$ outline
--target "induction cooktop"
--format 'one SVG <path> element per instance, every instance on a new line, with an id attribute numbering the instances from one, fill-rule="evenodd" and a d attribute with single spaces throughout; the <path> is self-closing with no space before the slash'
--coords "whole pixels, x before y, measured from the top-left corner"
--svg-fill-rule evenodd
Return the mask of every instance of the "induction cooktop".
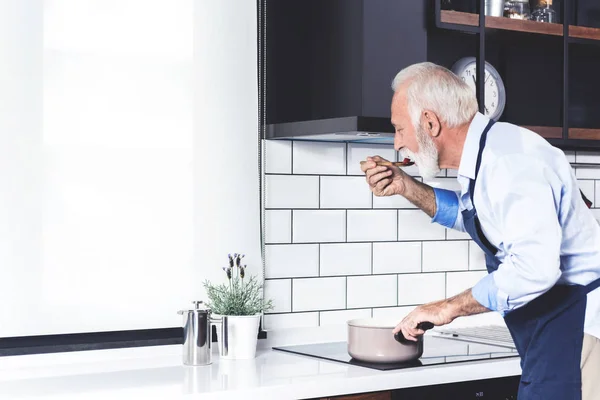
<path id="1" fill-rule="evenodd" d="M 518 354 L 514 348 L 487 344 L 472 343 L 441 337 L 424 335 L 424 351 L 422 357 L 412 362 L 398 363 L 372 363 L 356 360 L 349 355 L 347 349 L 347 342 L 336 342 L 273 347 L 274 350 L 307 356 L 369 368 L 380 370 L 392 370 L 437 365 L 513 357 L 518 357 Z"/>

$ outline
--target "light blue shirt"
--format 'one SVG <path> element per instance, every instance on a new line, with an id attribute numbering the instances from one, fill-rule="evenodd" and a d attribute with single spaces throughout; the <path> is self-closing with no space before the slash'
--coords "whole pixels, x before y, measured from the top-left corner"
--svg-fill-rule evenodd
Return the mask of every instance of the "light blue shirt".
<path id="1" fill-rule="evenodd" d="M 600 227 L 581 197 L 575 175 L 564 153 L 533 132 L 512 124 L 498 122 L 489 131 L 475 188 L 474 200 L 483 233 L 498 250 L 496 256 L 501 263 L 498 269 L 480 280 L 472 289 L 473 297 L 484 306 L 503 315 L 526 304 L 547 291 L 556 284 L 587 284 L 600 277 Z M 468 191 L 470 179 L 474 178 L 480 137 L 489 119 L 478 112 L 469 127 L 463 150 L 457 178 L 462 190 L 456 192 L 435 187 L 437 211 L 432 220 L 446 227 L 464 231 L 461 211 L 472 207 Z M 584 331 L 600 338 L 600 288 L 588 294 Z"/>

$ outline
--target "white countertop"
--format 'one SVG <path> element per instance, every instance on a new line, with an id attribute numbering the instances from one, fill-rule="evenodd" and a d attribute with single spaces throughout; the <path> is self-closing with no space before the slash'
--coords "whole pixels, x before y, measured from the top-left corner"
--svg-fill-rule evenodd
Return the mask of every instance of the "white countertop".
<path id="1" fill-rule="evenodd" d="M 191 367 L 183 365 L 181 359 L 182 345 L 151 347 L 7 357 L 0 357 L 0 399 L 40 398 L 51 399 L 175 399 L 179 398 L 202 399 L 257 399 L 295 399 L 339 395 L 507 376 L 520 374 L 519 357 L 388 371 L 382 371 L 271 350 L 270 347 L 259 349 L 254 360 L 220 360 L 215 352 L 210 366 Z M 317 336 L 339 340 L 339 330 L 322 330 Z M 466 346 L 464 342 L 450 341 L 457 346 Z M 273 343 L 261 343 L 261 347 L 273 345 Z"/>

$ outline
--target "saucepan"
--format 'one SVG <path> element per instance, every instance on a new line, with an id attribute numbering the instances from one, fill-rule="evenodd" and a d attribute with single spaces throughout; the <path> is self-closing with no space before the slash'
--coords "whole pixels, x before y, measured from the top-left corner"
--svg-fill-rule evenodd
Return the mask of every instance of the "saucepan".
<path id="1" fill-rule="evenodd" d="M 369 318 L 363 319 L 354 319 L 347 321 L 348 331 L 348 352 L 351 357 L 357 360 L 365 362 L 384 363 L 399 363 L 412 361 L 421 357 L 423 353 L 423 337 L 419 336 L 417 342 L 408 340 L 403 336 L 401 332 L 394 334 L 393 331 L 398 322 L 383 319 Z M 433 328 L 433 324 L 429 322 L 422 322 L 417 327 L 423 330 L 427 330 Z"/>

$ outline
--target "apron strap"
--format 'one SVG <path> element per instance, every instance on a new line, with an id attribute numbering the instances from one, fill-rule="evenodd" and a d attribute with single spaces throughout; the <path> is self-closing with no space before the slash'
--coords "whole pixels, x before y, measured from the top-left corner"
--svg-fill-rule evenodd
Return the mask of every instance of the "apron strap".
<path id="1" fill-rule="evenodd" d="M 470 180 L 469 189 L 469 193 L 471 198 L 471 202 L 474 209 L 474 194 L 475 182 L 477 178 L 481 163 L 482 155 L 485 144 L 487 139 L 487 135 L 489 131 L 496 121 L 490 119 L 480 138 L 479 150 L 476 163 L 475 174 L 474 179 Z"/>
<path id="2" fill-rule="evenodd" d="M 495 122 L 494 120 L 490 119 L 486 127 L 482 133 L 480 138 L 479 147 L 476 164 L 475 173 L 474 179 L 471 179 L 469 183 L 469 193 L 471 200 L 473 211 L 475 208 L 474 199 L 474 195 L 475 183 L 477 178 L 481 163 L 482 158 L 482 154 L 486 143 L 488 133 Z M 486 247 L 491 254 L 495 254 L 497 250 L 489 241 L 483 232 L 480 223 L 479 218 L 475 215 L 473 223 L 479 239 L 484 247 Z"/>
<path id="3" fill-rule="evenodd" d="M 600 287 L 600 279 L 598 279 L 585 286 L 585 292 L 586 294 Z"/>

